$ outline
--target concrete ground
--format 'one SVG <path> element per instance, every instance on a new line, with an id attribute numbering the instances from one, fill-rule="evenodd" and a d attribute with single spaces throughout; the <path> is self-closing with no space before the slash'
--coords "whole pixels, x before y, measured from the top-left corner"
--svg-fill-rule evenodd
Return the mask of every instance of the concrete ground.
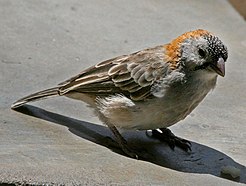
<path id="1" fill-rule="evenodd" d="M 145 0 L 133 1 L 129 0 L 125 1 L 94 0 L 82 1 L 76 0 L 30 1 L 0 0 L 0 127 L 0 183 L 4 184 L 93 185 L 240 185 L 246 183 L 246 73 L 246 25 L 243 19 L 227 1 L 221 0 L 199 1 L 193 0 L 183 1 L 175 0 L 149 1 Z M 207 29 L 220 37 L 229 48 L 229 57 L 226 67 L 226 78 L 219 77 L 217 87 L 191 115 L 171 128 L 176 135 L 191 140 L 192 144 L 192 153 L 186 153 L 177 148 L 174 152 L 165 144 L 147 137 L 144 132 L 131 132 L 124 134 L 130 144 L 134 146 L 146 156 L 145 160 L 137 160 L 126 157 L 108 137 L 112 137 L 110 131 L 100 123 L 93 113 L 85 104 L 62 97 L 37 102 L 26 106 L 17 112 L 10 109 L 10 105 L 17 99 L 30 93 L 54 86 L 60 82 L 78 73 L 86 67 L 109 58 L 157 45 L 166 43 L 180 34 L 198 28 Z M 241 170 L 240 178 L 233 179 L 221 174 L 221 167 L 228 165 L 234 166 Z"/>

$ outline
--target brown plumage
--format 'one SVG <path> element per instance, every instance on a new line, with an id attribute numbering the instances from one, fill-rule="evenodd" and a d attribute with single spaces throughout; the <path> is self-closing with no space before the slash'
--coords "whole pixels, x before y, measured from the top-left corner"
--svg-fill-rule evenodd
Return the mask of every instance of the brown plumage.
<path id="1" fill-rule="evenodd" d="M 168 44 L 150 48 L 104 61 L 83 71 L 79 74 L 61 83 L 56 87 L 35 93 L 16 101 L 12 106 L 13 109 L 19 107 L 25 103 L 53 96 L 67 96 L 71 98 L 79 99 L 85 102 L 95 109 L 99 117 L 111 130 L 115 135 L 117 141 L 125 153 L 132 157 L 136 157 L 136 154 L 131 151 L 116 128 L 143 130 L 151 129 L 154 130 L 154 134 L 161 133 L 157 136 L 165 135 L 163 129 L 174 124 L 183 119 L 200 103 L 210 90 L 214 88 L 217 80 L 217 75 L 225 76 L 225 62 L 227 59 L 227 49 L 220 39 L 206 30 L 195 30 L 184 34 L 176 38 Z M 179 138 L 171 139 L 177 144 L 186 150 L 190 149 L 188 142 Z M 167 132 L 166 134 L 173 138 L 176 137 Z M 157 132 L 156 128 L 161 128 L 161 131 Z"/>

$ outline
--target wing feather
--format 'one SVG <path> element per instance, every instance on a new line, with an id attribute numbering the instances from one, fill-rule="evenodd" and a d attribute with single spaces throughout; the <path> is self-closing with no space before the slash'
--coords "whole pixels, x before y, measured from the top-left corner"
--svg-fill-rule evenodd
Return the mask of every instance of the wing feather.
<path id="1" fill-rule="evenodd" d="M 71 91 L 73 91 L 98 95 L 107 95 L 119 93 L 129 97 L 136 101 L 140 101 L 150 97 L 151 95 L 151 87 L 156 81 L 170 73 L 169 63 L 165 63 L 164 50 L 165 50 L 163 46 L 159 46 L 157 47 L 148 49 L 128 55 L 126 55 L 111 59 L 100 63 L 82 72 L 78 75 L 60 84 L 60 88 L 59 90 L 61 95 Z"/>

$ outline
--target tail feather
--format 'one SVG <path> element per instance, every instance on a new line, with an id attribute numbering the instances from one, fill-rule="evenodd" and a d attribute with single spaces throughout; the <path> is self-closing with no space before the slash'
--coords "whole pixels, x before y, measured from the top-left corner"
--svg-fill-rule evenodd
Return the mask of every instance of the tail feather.
<path id="1" fill-rule="evenodd" d="M 35 93 L 18 100 L 11 105 L 11 108 L 14 109 L 19 107 L 23 105 L 28 102 L 36 101 L 38 100 L 45 99 L 52 96 L 58 96 L 59 94 L 59 87 L 56 87 L 52 88 L 38 92 Z"/>

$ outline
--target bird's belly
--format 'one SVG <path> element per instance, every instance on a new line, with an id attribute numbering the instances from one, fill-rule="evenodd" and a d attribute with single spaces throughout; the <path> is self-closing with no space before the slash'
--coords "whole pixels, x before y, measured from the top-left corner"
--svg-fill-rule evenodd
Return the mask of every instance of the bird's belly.
<path id="1" fill-rule="evenodd" d="M 160 128 L 168 127 L 178 122 L 183 119 L 192 112 L 197 105 L 202 101 L 207 94 L 214 86 L 215 81 L 209 84 L 202 81 L 195 81 L 198 79 L 192 79 L 183 84 L 182 83 L 178 83 L 171 86 L 166 90 L 162 97 L 155 97 L 142 101 L 134 101 L 128 98 L 123 95 L 115 95 L 104 98 L 97 97 L 96 109 L 101 116 L 100 118 L 103 122 L 107 124 L 111 124 L 119 128 L 133 130 L 131 129 L 140 130 L 144 130 Z"/>
<path id="2" fill-rule="evenodd" d="M 182 120 L 194 110 L 197 105 L 201 102 L 208 92 L 209 91 L 205 91 L 198 94 L 189 93 L 185 94 L 179 94 L 168 96 L 168 95 L 162 98 L 156 98 L 152 100 L 149 100 L 143 103 L 136 103 L 136 108 L 139 108 L 129 113 L 127 117 L 127 120 L 121 119 L 121 122 L 117 122 L 115 123 L 117 127 L 127 129 L 146 130 L 160 128 L 168 127 Z"/>
<path id="3" fill-rule="evenodd" d="M 151 105 L 148 110 L 148 108 L 146 108 L 146 104 L 141 110 L 137 112 L 131 113 L 131 117 L 128 117 L 127 122 L 120 120 L 123 122 L 120 122 L 118 127 L 126 129 L 146 130 L 151 129 L 161 128 L 168 127 L 174 124 L 183 119 L 196 107 L 198 103 L 194 105 L 194 104 L 190 105 L 188 104 L 184 105 L 178 104 L 173 105 L 173 102 L 172 105 L 165 104 L 168 106 L 164 108 L 158 105 Z"/>

